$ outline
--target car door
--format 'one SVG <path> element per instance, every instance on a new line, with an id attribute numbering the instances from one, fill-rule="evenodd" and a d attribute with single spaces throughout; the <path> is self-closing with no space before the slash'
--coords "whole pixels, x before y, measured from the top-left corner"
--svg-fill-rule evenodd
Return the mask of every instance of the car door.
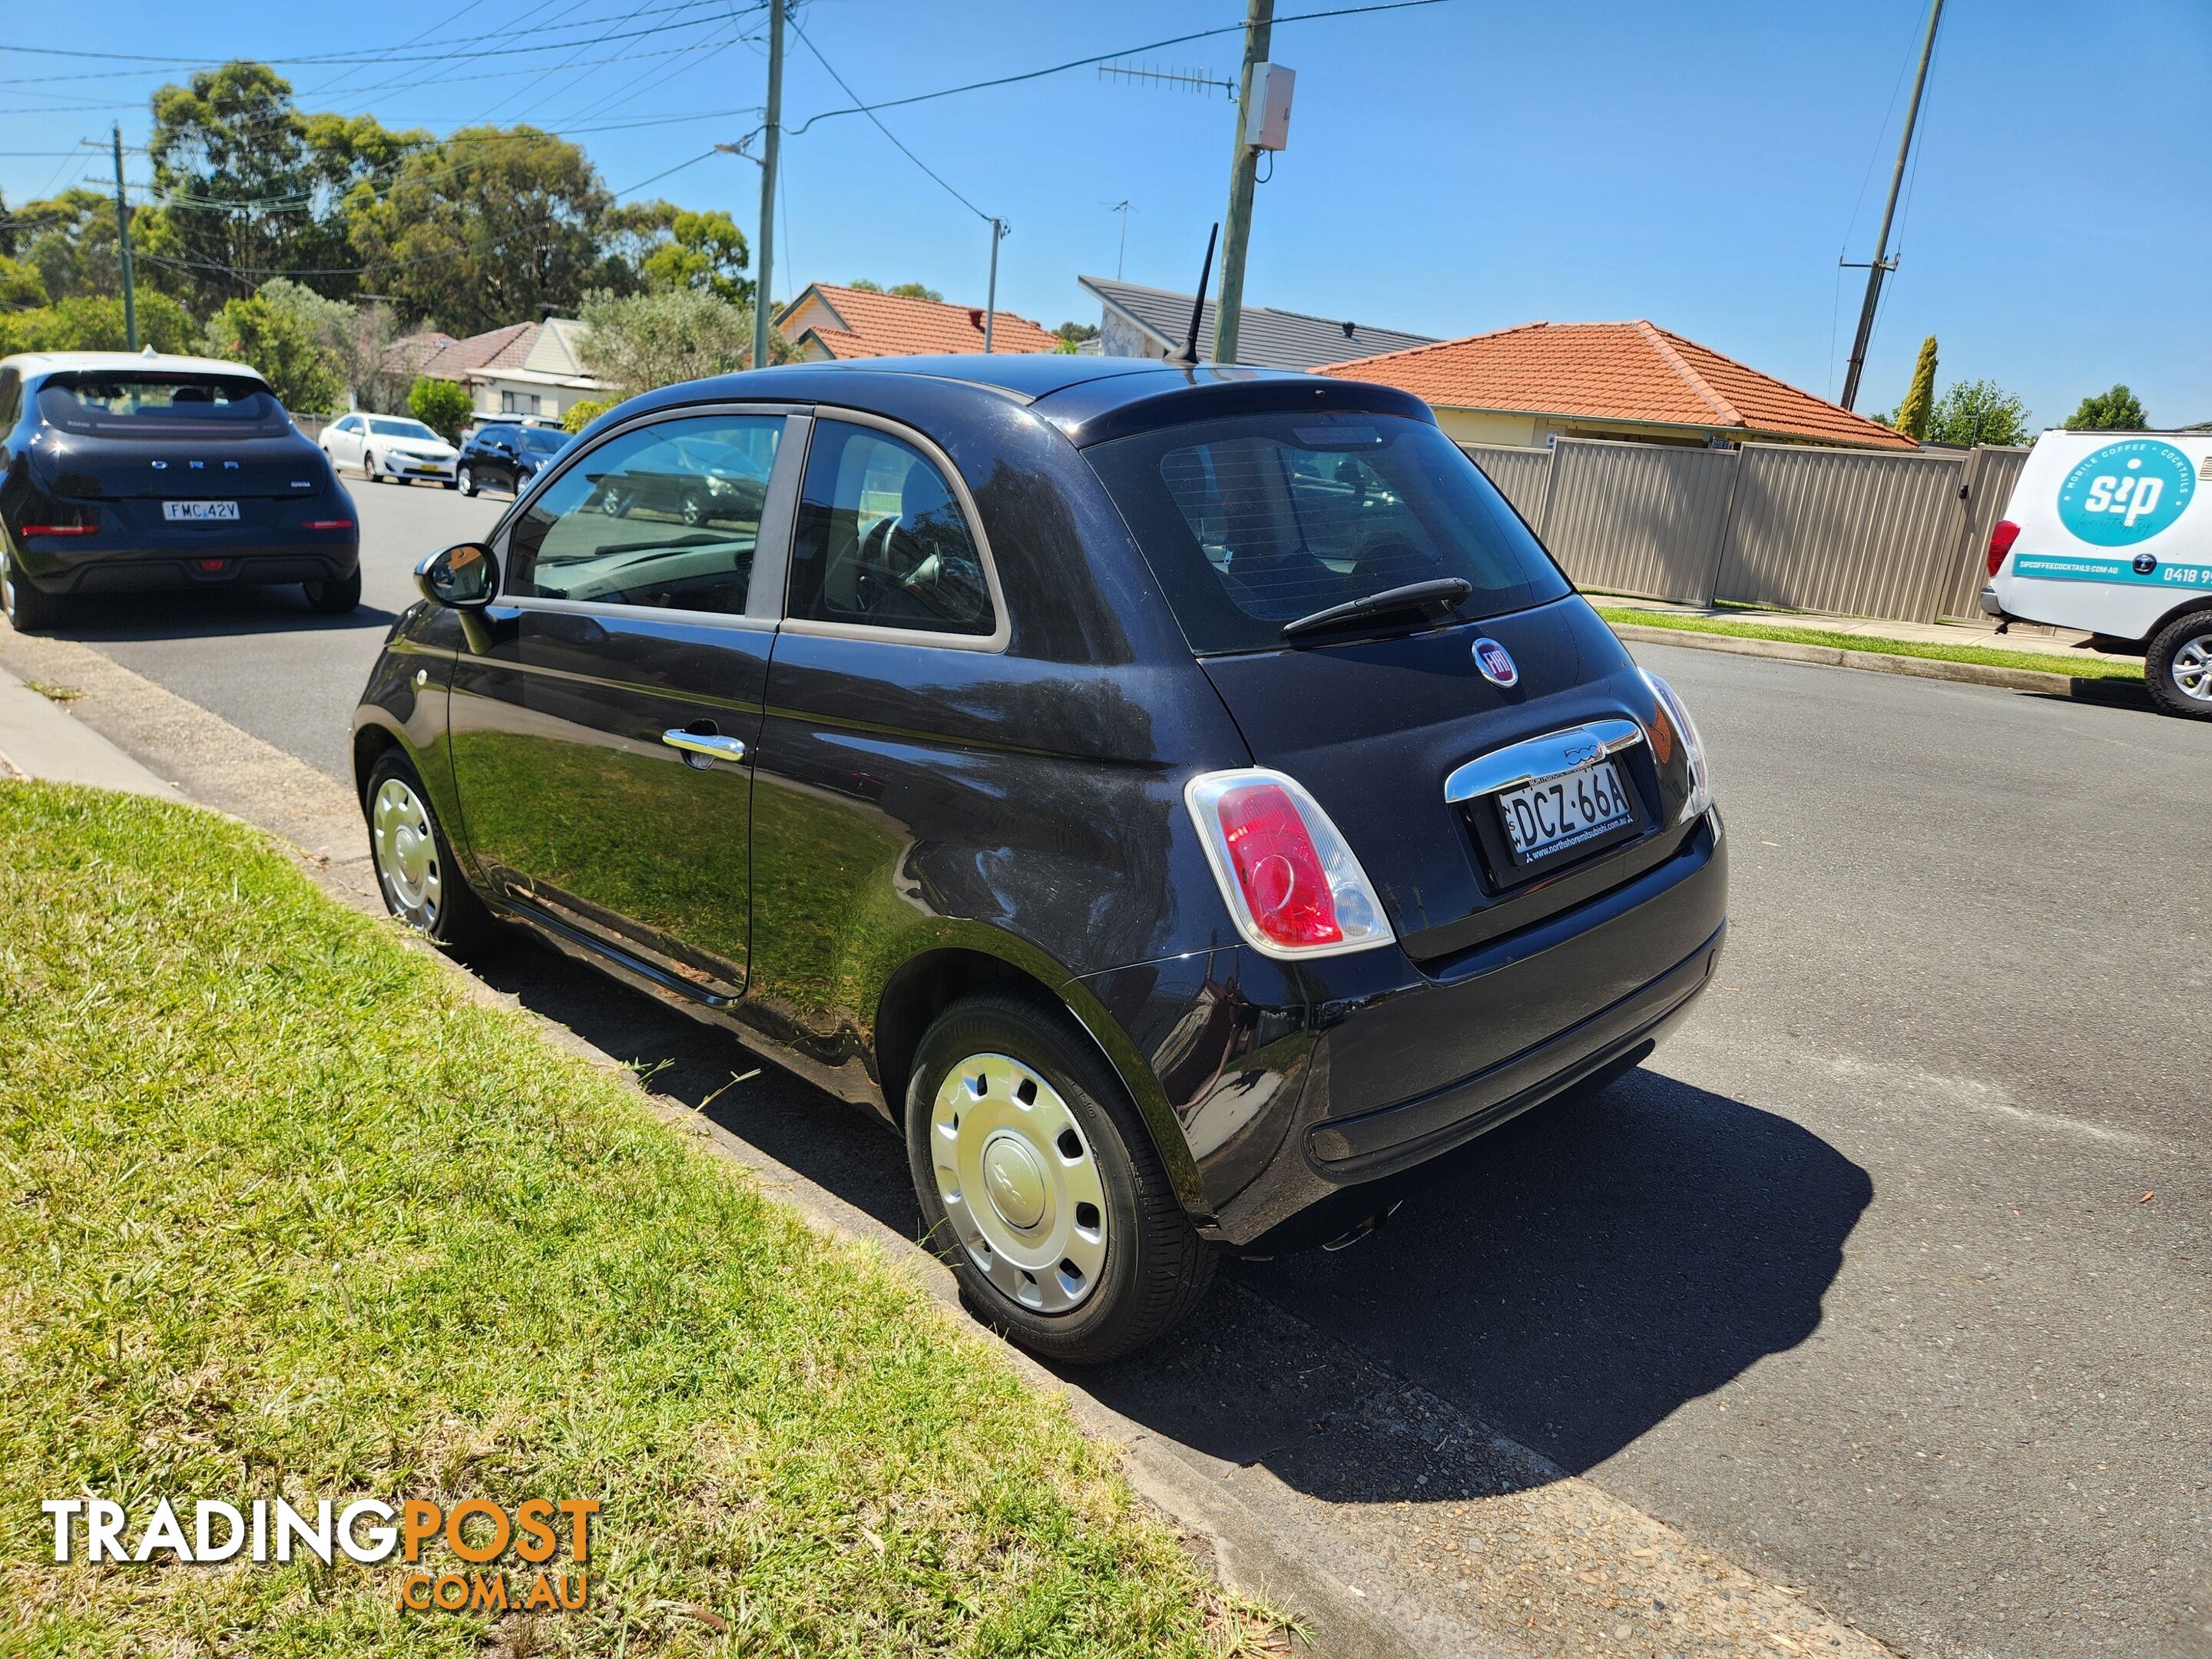
<path id="1" fill-rule="evenodd" d="M 759 732 L 805 418 L 754 405 L 679 412 L 622 428 L 565 462 L 506 522 L 500 599 L 484 614 L 489 649 L 464 656 L 454 678 L 450 714 L 455 776 L 469 847 L 484 878 L 509 901 L 560 936 L 598 951 L 668 994 L 718 1005 L 744 992 L 749 964 L 751 757 Z M 642 506 L 610 515 L 602 502 L 635 496 L 626 481 L 679 470 L 687 444 L 702 437 L 749 449 L 777 481 L 753 514 L 690 525 L 678 514 Z"/>
<path id="2" fill-rule="evenodd" d="M 1005 765 L 1003 720 L 983 711 L 1003 705 L 1010 624 L 971 500 L 951 461 L 922 435 L 860 414 L 820 412 L 813 421 L 791 554 L 786 615 L 772 665 L 756 781 L 753 852 L 756 900 L 753 1001 L 798 1056 L 825 1066 L 817 1080 L 862 1097 L 867 989 L 852 983 L 851 964 L 872 961 L 871 942 L 930 908 L 929 852 L 913 828 L 917 811 L 966 797 L 980 815 L 1008 810 L 1030 769 Z"/>
<path id="3" fill-rule="evenodd" d="M 485 440 L 485 452 L 488 466 L 497 488 L 520 493 L 520 477 L 516 464 L 515 441 L 510 433 L 501 431 L 488 434 Z"/>
<path id="4" fill-rule="evenodd" d="M 325 449 L 334 465 L 359 466 L 361 448 L 359 434 L 362 423 L 360 416 L 349 415 L 337 421 L 325 435 Z"/>

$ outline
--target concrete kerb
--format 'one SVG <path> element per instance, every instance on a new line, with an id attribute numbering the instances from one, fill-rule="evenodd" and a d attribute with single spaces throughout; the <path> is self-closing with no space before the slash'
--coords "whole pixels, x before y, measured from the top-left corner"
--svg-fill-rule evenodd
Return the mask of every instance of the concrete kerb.
<path id="1" fill-rule="evenodd" d="M 1638 624 L 1612 623 L 1613 632 L 1626 642 L 1655 644 L 1972 684 L 2086 700 L 2148 702 L 2148 693 L 2132 682 L 2107 678 L 2085 678 L 2054 672 L 1740 636 Z"/>

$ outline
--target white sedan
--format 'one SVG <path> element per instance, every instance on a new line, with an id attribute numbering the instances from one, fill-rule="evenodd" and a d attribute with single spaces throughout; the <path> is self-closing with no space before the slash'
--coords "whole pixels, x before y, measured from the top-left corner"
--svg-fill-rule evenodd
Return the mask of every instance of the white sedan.
<path id="1" fill-rule="evenodd" d="M 364 473 L 372 480 L 429 478 L 455 488 L 458 451 L 422 422 L 407 417 L 356 412 L 348 413 L 323 430 L 320 446 L 334 467 L 351 467 Z"/>

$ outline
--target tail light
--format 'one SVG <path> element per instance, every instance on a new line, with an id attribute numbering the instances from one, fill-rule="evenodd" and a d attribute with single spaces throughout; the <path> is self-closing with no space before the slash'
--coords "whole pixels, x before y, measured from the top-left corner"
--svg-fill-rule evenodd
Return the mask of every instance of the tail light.
<path id="1" fill-rule="evenodd" d="M 1987 572 L 1992 578 L 1997 574 L 2020 533 L 2020 526 L 2013 521 L 2001 520 L 1993 526 L 1989 542 L 1986 563 Z"/>
<path id="2" fill-rule="evenodd" d="M 1351 850 L 1321 808 L 1296 781 L 1279 772 L 1256 768 L 1201 775 L 1188 784 L 1185 795 L 1229 910 L 1243 939 L 1264 954 L 1281 959 L 1336 954 L 1390 943 L 1394 938 L 1374 890 Z"/>
<path id="3" fill-rule="evenodd" d="M 1686 821 L 1711 808 L 1713 798 L 1707 753 L 1685 703 L 1668 682 L 1647 670 L 1639 671 L 1657 702 L 1659 715 L 1679 738 L 1690 769 L 1692 787 L 1677 820 Z M 1652 746 L 1656 755 L 1663 762 L 1669 745 L 1655 740 Z"/>
<path id="4" fill-rule="evenodd" d="M 64 523 L 26 523 L 21 528 L 21 533 L 27 536 L 81 536 L 96 533 L 100 527 L 95 509 L 88 514 L 88 521 Z"/>
<path id="5" fill-rule="evenodd" d="M 353 528 L 353 521 L 349 519 L 310 520 L 303 522 L 302 528 L 313 531 L 336 531 Z"/>

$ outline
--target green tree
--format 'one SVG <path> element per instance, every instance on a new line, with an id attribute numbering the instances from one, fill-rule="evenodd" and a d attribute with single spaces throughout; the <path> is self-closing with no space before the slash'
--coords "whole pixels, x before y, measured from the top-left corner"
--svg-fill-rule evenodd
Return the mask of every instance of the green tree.
<path id="1" fill-rule="evenodd" d="M 86 295 L 118 295 L 120 292 L 120 266 L 112 197 L 77 186 L 54 197 L 28 202 L 14 213 L 17 259 L 33 272 L 53 301 Z M 153 222 L 155 216 L 143 210 L 133 215 L 134 227 Z"/>
<path id="2" fill-rule="evenodd" d="M 728 214 L 720 210 L 696 212 L 678 210 L 671 220 L 669 241 L 649 252 L 641 263 L 641 273 L 651 288 L 662 290 L 685 289 L 707 292 L 733 304 L 750 305 L 754 285 L 744 275 L 749 263 L 749 249 L 744 235 Z"/>
<path id="3" fill-rule="evenodd" d="M 866 278 L 859 278 L 846 285 L 857 291 L 885 294 L 896 297 L 902 297 L 942 303 L 944 297 L 941 293 L 919 282 L 908 282 L 886 287 Z"/>
<path id="4" fill-rule="evenodd" d="M 149 145 L 160 213 L 133 234 L 166 283 L 198 307 L 250 295 L 269 276 L 295 270 L 331 273 L 308 278 L 327 293 L 342 295 L 356 290 L 344 200 L 429 140 L 428 133 L 390 133 L 372 118 L 304 114 L 294 105 L 292 84 L 265 64 L 240 59 L 191 76 L 189 86 L 166 85 L 153 95 L 154 131 Z"/>
<path id="5" fill-rule="evenodd" d="M 602 224 L 612 202 L 596 170 L 574 144 L 535 128 L 467 128 L 406 155 L 387 193 L 357 185 L 348 202 L 352 246 L 362 264 L 385 267 L 378 284 L 408 315 L 436 317 L 447 331 L 464 336 L 569 307 L 587 287 L 628 290 L 640 284 L 636 272 L 604 248 Z"/>
<path id="6" fill-rule="evenodd" d="M 467 388 L 459 382 L 419 376 L 415 380 L 407 397 L 408 412 L 450 441 L 458 441 L 460 433 L 473 416 L 473 405 Z"/>
<path id="7" fill-rule="evenodd" d="M 572 434 L 580 433 L 594 420 L 616 405 L 613 400 L 583 399 L 573 403 L 562 416 L 562 429 Z"/>
<path id="8" fill-rule="evenodd" d="M 1933 335 L 1924 337 L 1907 392 L 1890 423 L 1898 430 L 1918 441 L 1925 441 L 1935 392 L 1935 380 L 1937 364 L 1937 340 Z"/>
<path id="9" fill-rule="evenodd" d="M 1927 424 L 1925 441 L 1963 447 L 1978 444 L 2021 447 L 2033 441 L 2028 425 L 2028 410 L 2023 401 L 1989 380 L 1953 382 L 1934 404 Z"/>
<path id="10" fill-rule="evenodd" d="M 341 404 L 343 390 L 337 367 L 297 313 L 278 300 L 260 294 L 227 301 L 210 320 L 201 343 L 205 355 L 243 362 L 260 372 L 287 410 L 327 412 Z"/>
<path id="11" fill-rule="evenodd" d="M 14 311 L 47 305 L 51 296 L 36 267 L 0 252 L 0 311 Z"/>
<path id="12" fill-rule="evenodd" d="M 2084 398 L 2076 410 L 2064 422 L 2066 428 L 2079 430 L 2143 430 L 2151 424 L 2142 403 L 2124 384 L 2115 384 L 2108 392 Z"/>
<path id="13" fill-rule="evenodd" d="M 119 298 L 97 295 L 70 295 L 48 306 L 0 314 L 0 356 L 30 350 L 122 350 L 127 349 L 123 303 Z M 136 296 L 140 343 L 164 352 L 182 353 L 192 349 L 192 329 L 187 314 L 174 299 L 155 291 L 141 289 Z"/>
<path id="14" fill-rule="evenodd" d="M 753 326 L 752 312 L 705 292 L 682 289 L 623 296 L 600 291 L 587 296 L 579 315 L 589 330 L 580 347 L 593 374 L 615 385 L 626 397 L 659 386 L 738 370 L 750 366 Z M 788 346 L 771 331 L 772 361 L 787 361 Z"/>

